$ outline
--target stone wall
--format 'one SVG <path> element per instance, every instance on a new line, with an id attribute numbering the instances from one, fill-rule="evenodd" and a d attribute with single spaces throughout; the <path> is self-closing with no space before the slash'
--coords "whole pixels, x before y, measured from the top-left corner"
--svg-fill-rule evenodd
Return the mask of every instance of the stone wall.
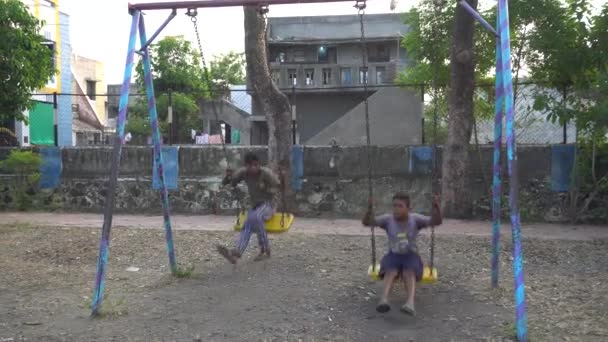
<path id="1" fill-rule="evenodd" d="M 364 147 L 303 147 L 302 167 L 294 184 L 302 183 L 296 194 L 297 215 L 305 216 L 359 217 L 367 205 L 367 174 L 366 151 Z M 232 192 L 219 186 L 226 163 L 221 147 L 207 146 L 181 146 L 178 150 L 174 173 L 177 177 L 177 188 L 170 191 L 172 211 L 176 213 L 199 214 L 230 214 L 235 212 L 239 205 Z M 84 148 L 62 148 L 59 153 L 61 169 L 58 187 L 39 190 L 34 209 L 58 209 L 70 211 L 102 212 L 104 204 L 112 150 L 110 147 L 88 147 Z M 373 147 L 374 189 L 379 210 L 390 210 L 391 195 L 398 191 L 409 192 L 415 210 L 425 212 L 429 209 L 431 194 L 431 161 L 428 147 Z M 523 219 L 558 221 L 564 217 L 559 194 L 552 190 L 551 171 L 552 167 L 551 146 L 521 146 L 518 151 L 520 165 L 521 205 Z M 116 198 L 116 212 L 160 214 L 160 201 L 157 192 L 152 189 L 152 149 L 147 147 L 129 147 L 123 149 L 119 181 Z M 490 146 L 471 151 L 476 212 L 479 218 L 489 218 L 490 211 L 488 196 L 491 171 L 492 150 Z M 236 168 L 246 151 L 255 151 L 265 163 L 267 149 L 260 147 L 229 147 L 229 166 Z M 7 208 L 11 205 L 10 193 L 7 189 L 13 175 L 0 173 L 0 206 Z M 9 153 L 9 149 L 0 149 L 0 161 Z M 441 149 L 437 158 L 441 164 Z"/>

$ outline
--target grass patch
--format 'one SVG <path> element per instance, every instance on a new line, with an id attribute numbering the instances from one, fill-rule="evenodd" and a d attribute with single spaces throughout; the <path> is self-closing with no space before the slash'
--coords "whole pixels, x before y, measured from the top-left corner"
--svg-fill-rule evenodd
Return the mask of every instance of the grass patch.
<path id="1" fill-rule="evenodd" d="M 126 302 L 125 297 L 115 297 L 109 295 L 111 294 L 106 294 L 102 302 L 101 307 L 96 317 L 103 318 L 117 318 L 126 315 L 128 312 L 128 307 Z M 92 309 L 92 298 L 86 297 L 85 296 L 83 308 L 90 310 Z"/>
<path id="2" fill-rule="evenodd" d="M 182 265 L 178 265 L 177 269 L 176 270 L 173 274 L 176 278 L 181 278 L 179 279 L 187 278 L 191 278 L 195 275 L 194 271 L 196 266 L 192 265 L 188 265 L 186 266 Z"/>
<path id="3" fill-rule="evenodd" d="M 12 222 L 14 223 L 6 223 L 0 224 L 0 233 L 4 233 L 21 232 L 27 231 L 33 229 L 34 227 L 32 224 L 26 223 Z"/>

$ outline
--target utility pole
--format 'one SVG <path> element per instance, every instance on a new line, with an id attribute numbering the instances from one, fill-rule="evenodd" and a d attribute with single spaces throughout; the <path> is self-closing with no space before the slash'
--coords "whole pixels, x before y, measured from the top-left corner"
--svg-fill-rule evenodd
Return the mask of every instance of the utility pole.
<path id="1" fill-rule="evenodd" d="M 57 92 L 53 92 L 53 115 L 54 135 L 54 145 L 59 147 L 58 142 L 59 142 L 58 137 L 58 96 Z"/>
<path id="2" fill-rule="evenodd" d="M 172 91 L 170 88 L 168 91 L 168 98 L 169 102 L 168 107 L 168 115 L 169 135 L 169 145 L 173 145 L 173 133 L 174 135 L 173 128 L 173 108 L 172 95 Z"/>

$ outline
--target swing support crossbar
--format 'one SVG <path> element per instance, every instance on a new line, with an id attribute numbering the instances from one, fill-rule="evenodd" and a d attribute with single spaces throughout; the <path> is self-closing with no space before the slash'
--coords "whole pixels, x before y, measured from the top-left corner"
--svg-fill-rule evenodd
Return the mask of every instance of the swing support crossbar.
<path id="1" fill-rule="evenodd" d="M 186 1 L 166 2 L 128 4 L 129 11 L 161 10 L 172 9 L 191 9 L 198 8 L 229 7 L 252 6 L 264 6 L 290 4 L 320 3 L 339 2 L 351 2 L 354 0 L 333 0 L 329 1 L 325 0 L 202 0 L 198 1 Z"/>

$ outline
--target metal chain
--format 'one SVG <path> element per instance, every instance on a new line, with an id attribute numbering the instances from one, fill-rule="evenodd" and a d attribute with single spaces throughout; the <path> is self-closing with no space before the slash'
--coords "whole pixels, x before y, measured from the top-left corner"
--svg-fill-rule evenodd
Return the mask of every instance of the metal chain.
<path id="1" fill-rule="evenodd" d="M 371 140 L 368 95 L 369 97 L 368 83 L 369 73 L 368 73 L 367 50 L 364 22 L 364 18 L 366 6 L 366 0 L 357 0 L 354 7 L 358 10 L 360 24 L 361 40 L 362 64 L 361 71 L 363 75 L 362 79 L 364 87 L 364 104 L 366 136 L 366 145 L 368 168 L 368 184 L 369 204 L 369 208 L 373 213 L 373 196 L 372 173 Z M 375 269 L 377 257 L 375 235 L 375 227 L 372 225 L 371 232 L 371 236 L 372 268 Z"/>
<path id="2" fill-rule="evenodd" d="M 438 96 L 436 75 L 432 79 L 433 103 L 434 108 L 433 117 L 433 134 L 432 157 L 431 188 L 431 215 L 433 214 L 434 208 L 434 197 L 437 192 L 436 186 L 437 172 L 437 148 L 438 114 Z M 435 227 L 431 225 L 430 250 L 430 258 L 429 265 L 432 271 L 434 264 L 435 236 Z M 440 2 L 434 1 L 434 6 L 435 18 L 439 18 L 440 10 Z M 437 38 L 437 24 L 436 22 L 432 29 L 432 36 Z M 433 63 L 436 70 L 437 68 L 437 61 L 435 57 Z"/>
<path id="3" fill-rule="evenodd" d="M 283 229 L 285 226 L 285 213 L 287 209 L 286 195 L 284 170 L 281 167 L 279 170 L 280 181 L 281 191 L 282 211 L 280 224 Z"/>
<path id="4" fill-rule="evenodd" d="M 191 17 L 195 32 L 199 50 L 204 80 L 208 88 L 207 88 L 216 122 L 220 123 L 219 117 L 214 99 L 214 91 L 207 66 L 203 50 L 198 26 L 197 21 L 197 9 L 188 9 L 187 15 Z M 223 151 L 226 159 L 226 164 L 229 161 L 224 136 L 220 125 L 220 130 L 219 130 L 221 141 Z"/>
<path id="5" fill-rule="evenodd" d="M 197 20 L 197 10 L 195 9 L 188 9 L 186 14 L 190 17 L 194 27 L 195 32 L 200 55 L 203 74 L 205 84 L 206 84 L 210 100 L 211 100 L 212 108 L 216 122 L 220 123 L 219 117 L 214 98 L 212 83 L 210 79 L 202 45 Z M 227 168 L 230 168 L 229 159 L 224 136 L 220 125 L 219 132 L 224 156 L 226 160 Z M 237 202 L 237 225 L 240 224 L 240 214 L 243 209 L 242 200 L 240 194 L 236 194 Z M 233 191 L 233 195 L 237 192 Z"/>

